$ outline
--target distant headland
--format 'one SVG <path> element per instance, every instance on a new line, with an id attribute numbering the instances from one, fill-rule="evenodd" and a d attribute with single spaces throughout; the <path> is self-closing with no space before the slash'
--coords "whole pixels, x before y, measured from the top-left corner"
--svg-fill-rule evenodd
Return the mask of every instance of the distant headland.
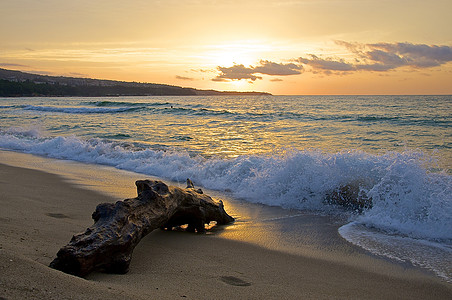
<path id="1" fill-rule="evenodd" d="M 118 81 L 86 78 L 41 75 L 28 73 L 0 68 L 0 97 L 22 97 L 45 96 L 75 96 L 90 97 L 113 96 L 180 96 L 243 95 L 271 95 L 270 93 L 262 92 L 249 92 L 227 91 L 205 90 L 161 84 Z"/>

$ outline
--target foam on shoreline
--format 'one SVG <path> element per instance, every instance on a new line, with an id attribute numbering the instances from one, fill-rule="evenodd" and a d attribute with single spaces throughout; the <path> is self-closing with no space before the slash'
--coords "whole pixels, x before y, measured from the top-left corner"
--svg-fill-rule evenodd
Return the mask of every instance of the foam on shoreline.
<path id="1" fill-rule="evenodd" d="M 372 199 L 373 206 L 358 218 L 361 223 L 395 233 L 428 240 L 452 240 L 452 176 L 442 172 L 431 172 L 426 166 L 431 158 L 418 151 L 393 152 L 377 155 L 356 150 L 333 153 L 326 153 L 319 150 L 297 150 L 271 155 L 245 155 L 234 158 L 204 157 L 186 152 L 153 149 L 130 144 L 96 138 L 86 140 L 75 136 L 47 137 L 38 130 L 10 129 L 6 131 L 0 131 L 0 147 L 57 159 L 64 159 L 93 164 L 112 166 L 118 169 L 156 176 L 178 182 L 185 182 L 185 178 L 190 178 L 199 185 L 205 188 L 221 191 L 230 190 L 234 198 L 241 199 L 251 202 L 292 209 L 308 209 L 328 213 L 336 209 L 324 203 L 328 194 L 346 185 L 358 185 L 360 192 Z"/>
<path id="2" fill-rule="evenodd" d="M 364 264 L 374 264 L 373 269 L 385 273 L 386 267 L 380 268 L 381 259 L 375 260 L 364 251 L 343 239 L 341 235 L 349 241 L 377 255 L 386 255 L 364 247 L 364 240 L 355 236 L 351 237 L 346 235 L 342 232 L 338 232 L 338 228 L 350 222 L 347 216 L 313 214 L 306 211 L 284 209 L 280 207 L 268 206 L 236 200 L 228 193 L 204 189 L 207 194 L 224 201 L 227 212 L 236 218 L 234 225 L 211 232 L 216 237 L 248 243 L 272 250 L 298 255 L 331 261 L 357 267 Z M 0 151 L 0 161 L 19 167 L 30 168 L 60 175 L 68 181 L 78 186 L 108 195 L 115 201 L 136 196 L 136 188 L 134 184 L 135 180 L 148 178 L 160 179 L 141 174 L 117 169 L 111 167 L 45 158 L 27 154 L 5 151 Z M 185 187 L 185 180 L 180 182 L 164 180 L 169 184 Z M 87 217 L 91 212 L 86 212 Z M 91 205 L 96 206 L 97 202 Z"/>
<path id="3" fill-rule="evenodd" d="M 135 249 L 129 274 L 123 275 L 92 273 L 86 281 L 47 267 L 59 248 L 67 243 L 72 235 L 83 230 L 92 223 L 91 213 L 98 201 L 116 201 L 115 197 L 107 196 L 86 189 L 98 189 L 98 187 L 81 185 L 82 189 L 72 184 L 67 184 L 67 178 L 40 171 L 0 165 L 0 185 L 2 190 L 0 217 L 2 221 L 0 248 L 0 285 L 2 296 L 8 299 L 22 299 L 26 298 L 43 299 L 56 298 L 61 299 L 86 298 L 107 299 L 147 299 L 151 298 L 172 299 L 183 297 L 199 299 L 213 299 L 252 298 L 281 299 L 282 294 L 287 299 L 311 298 L 384 299 L 409 299 L 433 297 L 437 299 L 451 299 L 452 286 L 418 271 L 370 257 L 358 260 L 356 265 L 349 265 L 334 259 L 337 255 L 332 252 L 329 260 L 268 250 L 251 244 L 216 237 L 222 233 L 218 231 L 207 235 L 200 235 L 178 232 L 155 231 L 143 239 Z M 288 218 L 265 210 L 262 214 L 262 224 L 303 217 L 295 214 Z M 62 172 L 73 173 L 73 169 L 63 162 L 48 167 L 58 169 Z M 278 223 L 279 230 L 284 233 L 284 223 Z M 90 170 L 89 165 L 80 165 L 81 169 Z M 21 155 L 15 159 L 26 163 Z M 31 164 L 35 157 L 27 156 Z"/>

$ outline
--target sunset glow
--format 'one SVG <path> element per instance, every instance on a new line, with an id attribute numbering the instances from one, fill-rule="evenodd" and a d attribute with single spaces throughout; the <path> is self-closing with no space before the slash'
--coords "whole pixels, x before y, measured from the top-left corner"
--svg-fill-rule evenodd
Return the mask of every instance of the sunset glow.
<path id="1" fill-rule="evenodd" d="M 444 0 L 422 1 L 350 1 L 338 0 L 316 1 L 305 0 L 297 1 L 211 1 L 207 0 L 159 1 L 80 1 L 52 0 L 40 1 L 22 0 L 18 1 L 0 1 L 0 68 L 43 74 L 171 84 L 204 89 L 254 91 L 266 91 L 276 94 L 452 94 L 452 21 L 449 15 L 452 10 L 452 2 Z"/>

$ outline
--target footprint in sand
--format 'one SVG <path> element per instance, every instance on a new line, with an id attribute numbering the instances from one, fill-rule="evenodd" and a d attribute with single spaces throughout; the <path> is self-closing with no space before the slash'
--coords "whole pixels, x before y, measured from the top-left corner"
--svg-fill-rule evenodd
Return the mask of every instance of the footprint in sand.
<path id="1" fill-rule="evenodd" d="M 252 284 L 250 283 L 245 281 L 239 278 L 232 276 L 222 276 L 221 275 L 220 280 L 230 285 L 237 286 L 249 286 Z"/>

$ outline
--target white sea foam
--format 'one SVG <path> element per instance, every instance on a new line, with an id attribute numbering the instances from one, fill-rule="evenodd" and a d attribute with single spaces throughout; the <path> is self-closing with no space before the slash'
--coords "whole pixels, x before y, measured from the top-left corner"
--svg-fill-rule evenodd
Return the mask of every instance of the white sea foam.
<path id="1" fill-rule="evenodd" d="M 357 222 L 352 222 L 339 228 L 340 235 L 350 242 L 363 248 L 377 255 L 384 256 L 402 262 L 408 262 L 414 265 L 428 269 L 434 272 L 440 277 L 452 283 L 452 244 L 439 243 L 422 239 L 418 239 L 397 235 L 389 235 L 375 229 L 363 225 Z"/>
<path id="2" fill-rule="evenodd" d="M 356 217 L 356 222 L 409 237 L 440 241 L 452 240 L 452 176 L 442 173 L 431 173 L 423 167 L 424 156 L 418 152 L 388 153 L 384 155 L 374 155 L 359 151 L 344 151 L 331 154 L 315 150 L 303 151 L 295 150 L 271 155 L 252 155 L 233 158 L 206 158 L 199 156 L 192 156 L 186 152 L 154 150 L 147 148 L 136 148 L 116 142 L 94 138 L 86 140 L 73 136 L 46 137 L 34 129 L 25 129 L 15 128 L 0 132 L 0 148 L 36 154 L 54 158 L 109 165 L 118 168 L 180 181 L 190 178 L 199 185 L 212 189 L 232 191 L 234 196 L 249 201 L 288 208 L 309 209 L 330 213 L 335 208 L 325 203 L 325 199 L 330 192 L 342 186 L 350 184 L 359 185 L 362 192 L 373 199 L 373 207 Z"/>
<path id="3" fill-rule="evenodd" d="M 451 132 L 452 116 L 450 112 L 452 98 L 448 96 L 330 96 L 207 97 L 188 97 L 18 98 L 1 98 L 0 109 L 0 148 L 57 158 L 107 165 L 183 182 L 189 176 L 197 185 L 212 189 L 228 190 L 227 194 L 247 201 L 288 208 L 313 210 L 339 220 L 350 218 L 351 225 L 340 228 L 341 235 L 351 242 L 375 253 L 429 268 L 448 280 L 452 279 L 450 252 L 452 241 L 452 201 Z M 373 206 L 362 211 L 351 212 L 328 203 L 334 202 L 334 191 L 344 191 L 343 186 L 359 187 L 360 194 L 372 199 Z M 300 150 L 307 147 L 319 148 L 324 150 Z M 283 151 L 281 147 L 298 150 Z M 341 149 L 360 149 L 347 151 Z"/>

